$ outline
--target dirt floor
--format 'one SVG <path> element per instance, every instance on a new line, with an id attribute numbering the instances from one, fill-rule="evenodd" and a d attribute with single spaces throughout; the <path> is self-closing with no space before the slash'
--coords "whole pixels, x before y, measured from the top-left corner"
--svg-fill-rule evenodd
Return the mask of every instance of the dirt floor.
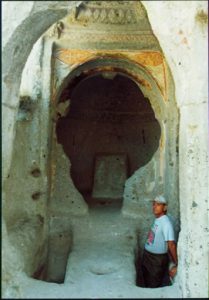
<path id="1" fill-rule="evenodd" d="M 120 209 L 120 205 L 109 202 L 94 203 L 90 204 L 89 214 L 84 217 L 73 217 L 73 237 L 74 235 L 73 247 L 68 259 L 64 283 L 60 284 L 46 282 L 27 278 L 24 284 L 24 297 L 28 299 L 35 298 L 89 298 L 93 299 L 112 298 L 181 298 L 181 294 L 176 284 L 161 288 L 153 289 L 140 287 L 136 285 L 136 266 L 135 266 L 137 251 L 137 220 L 135 219 L 123 216 Z"/>

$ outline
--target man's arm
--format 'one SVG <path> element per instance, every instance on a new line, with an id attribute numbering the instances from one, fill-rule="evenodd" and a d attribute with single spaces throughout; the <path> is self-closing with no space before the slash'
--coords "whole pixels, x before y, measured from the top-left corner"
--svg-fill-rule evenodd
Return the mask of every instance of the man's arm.
<path id="1" fill-rule="evenodd" d="M 169 274 L 172 278 L 176 275 L 178 262 L 177 253 L 177 249 L 175 241 L 167 241 L 168 246 L 168 250 L 173 262 L 176 265 L 174 266 L 170 269 Z"/>
<path id="2" fill-rule="evenodd" d="M 177 265 L 178 263 L 177 253 L 177 249 L 175 241 L 169 241 L 167 242 L 168 246 L 168 250 L 173 262 Z"/>

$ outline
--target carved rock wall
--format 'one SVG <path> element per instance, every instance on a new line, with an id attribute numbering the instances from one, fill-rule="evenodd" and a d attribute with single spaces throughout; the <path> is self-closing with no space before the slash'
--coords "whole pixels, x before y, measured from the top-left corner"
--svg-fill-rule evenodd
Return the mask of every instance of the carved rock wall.
<path id="1" fill-rule="evenodd" d="M 176 97 L 181 118 L 179 131 L 180 143 L 179 141 L 180 164 L 179 174 L 180 186 L 181 230 L 178 249 L 179 253 L 179 259 L 178 281 L 184 297 L 208 297 L 208 291 L 208 198 L 208 168 L 207 164 L 208 156 L 207 129 L 207 66 L 206 62 L 207 58 L 207 1 L 194 1 L 188 6 L 188 1 L 163 1 L 159 2 L 151 1 L 142 1 L 147 11 L 154 32 L 159 40 L 172 71 L 176 87 Z M 5 47 L 2 60 L 4 69 L 3 79 L 4 99 L 3 123 L 4 137 L 3 141 L 4 181 L 9 173 L 12 152 L 14 147 L 14 139 L 16 115 L 19 100 L 18 96 L 21 74 L 28 55 L 37 38 L 54 22 L 66 14 L 69 3 L 65 1 L 51 1 L 41 2 L 35 1 L 32 12 L 30 6 L 25 10 L 21 10 L 22 16 L 10 28 L 6 19 L 5 24 L 10 30 L 10 34 L 6 36 Z M 21 275 L 22 268 L 19 264 L 20 260 L 16 250 L 9 241 L 7 227 L 4 226 L 3 236 L 4 244 L 4 274 L 3 283 L 5 297 L 9 298 L 13 297 L 20 298 L 23 287 L 29 282 L 27 278 Z M 15 16 L 15 10 L 17 6 L 14 6 L 8 14 Z M 36 293 L 41 290 L 36 281 L 33 285 L 37 288 Z M 10 193 L 5 196 L 5 201 L 10 201 Z M 56 288 L 53 284 L 50 289 L 55 292 Z M 11 61 L 11 52 L 16 54 Z M 159 291 L 152 294 L 155 298 Z M 66 5 L 64 9 L 59 9 L 62 2 L 62 8 Z M 25 47 L 21 47 L 23 39 Z M 56 294 L 60 296 L 60 289 Z M 4 2 L 5 7 L 9 2 Z M 169 292 L 174 290 L 169 287 Z M 33 32 L 29 30 L 32 26 Z M 21 5 L 26 5 L 22 1 Z"/>

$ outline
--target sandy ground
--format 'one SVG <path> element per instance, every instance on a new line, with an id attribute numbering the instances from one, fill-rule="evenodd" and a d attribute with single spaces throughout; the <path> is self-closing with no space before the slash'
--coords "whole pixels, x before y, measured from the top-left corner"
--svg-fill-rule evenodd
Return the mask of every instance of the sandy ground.
<path id="1" fill-rule="evenodd" d="M 30 278 L 26 278 L 24 284 L 24 298 L 30 299 L 35 298 L 89 298 L 93 299 L 110 298 L 181 298 L 181 293 L 176 283 L 172 286 L 154 289 L 138 287 L 136 283 L 135 256 L 137 249 L 137 237 L 136 232 L 137 224 L 137 220 L 125 217 L 121 213 L 120 208 L 116 205 L 97 205 L 91 207 L 87 216 L 83 217 L 73 217 L 73 231 L 74 239 L 73 248 L 69 256 L 66 271 L 65 280 L 63 284 L 50 283 Z"/>

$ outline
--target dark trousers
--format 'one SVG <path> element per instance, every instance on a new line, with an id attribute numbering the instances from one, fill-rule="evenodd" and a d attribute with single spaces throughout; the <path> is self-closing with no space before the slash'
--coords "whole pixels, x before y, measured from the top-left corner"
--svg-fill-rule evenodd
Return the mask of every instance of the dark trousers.
<path id="1" fill-rule="evenodd" d="M 145 287 L 155 288 L 160 287 L 163 285 L 163 280 L 168 269 L 169 258 L 167 253 L 165 254 L 155 254 L 151 253 L 144 249 L 142 260 L 142 271 L 144 283 Z"/>

